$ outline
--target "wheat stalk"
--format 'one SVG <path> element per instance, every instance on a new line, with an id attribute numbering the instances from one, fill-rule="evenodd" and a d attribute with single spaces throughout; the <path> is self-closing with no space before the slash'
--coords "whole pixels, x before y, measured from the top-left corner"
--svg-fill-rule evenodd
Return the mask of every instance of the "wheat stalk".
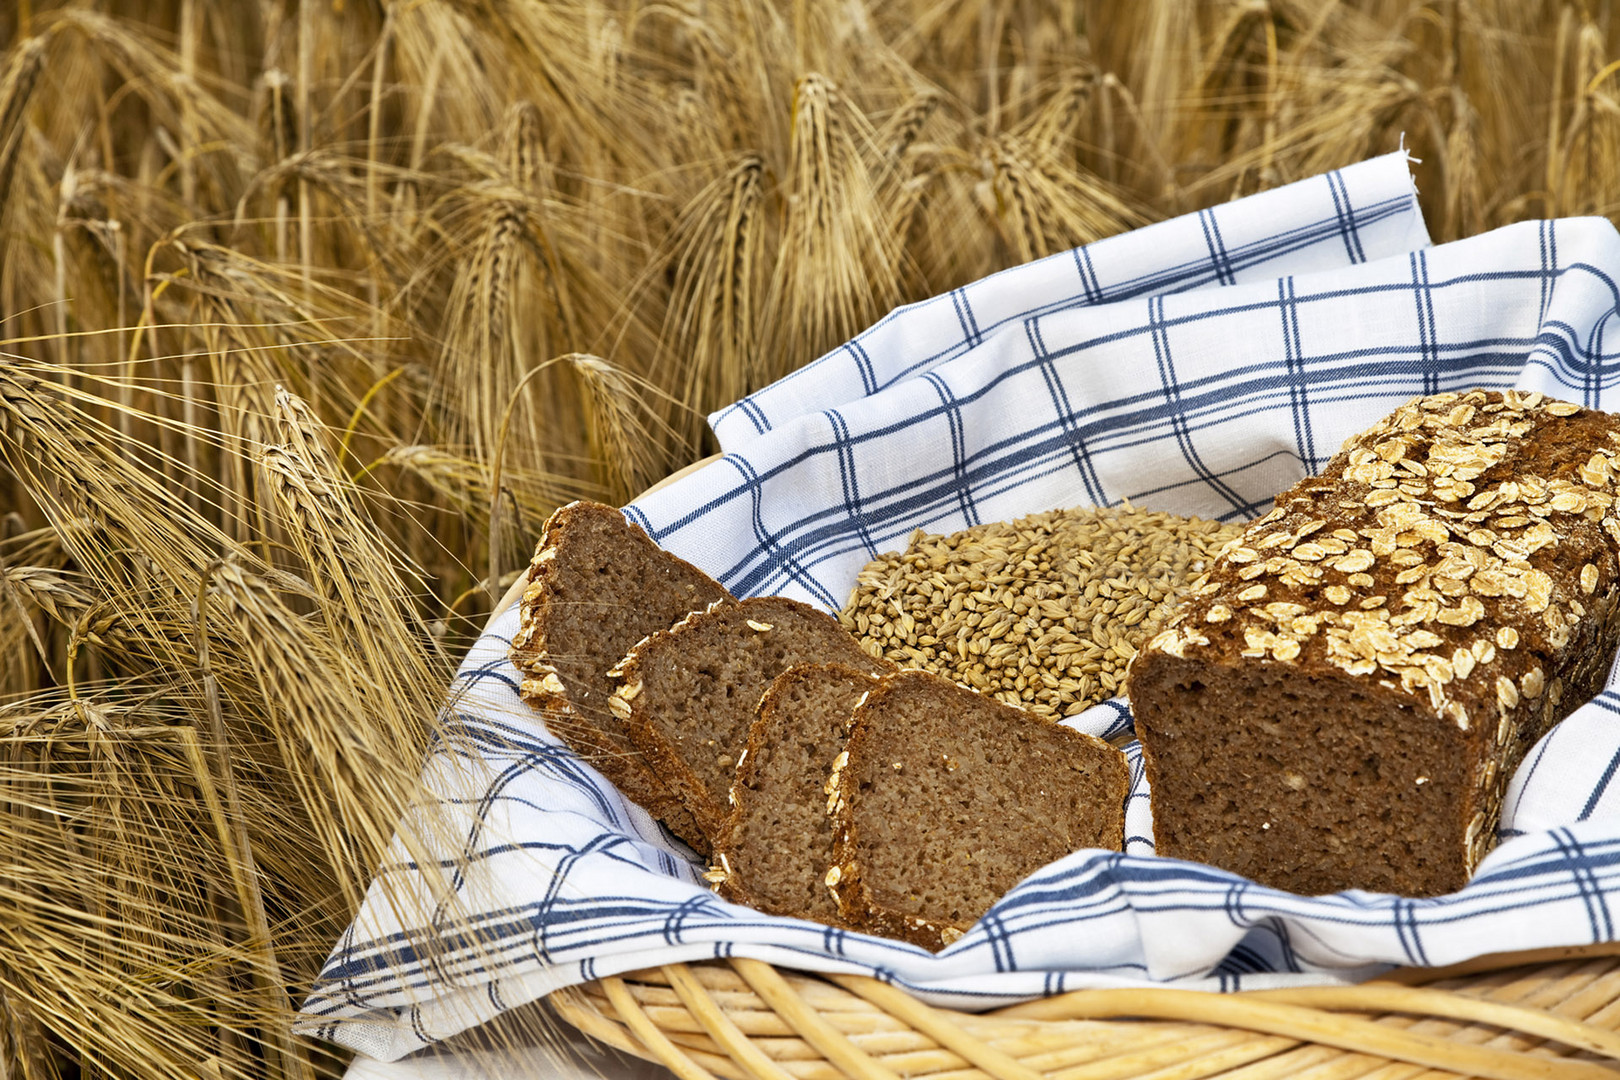
<path id="1" fill-rule="evenodd" d="M 798 81 L 795 93 L 785 219 L 763 310 L 759 370 L 751 373 L 750 385 L 764 384 L 837 345 L 894 306 L 902 295 L 900 254 L 878 202 L 870 164 L 874 136 L 866 119 L 826 77 L 813 73 Z"/>
<path id="2" fill-rule="evenodd" d="M 665 339 L 668 355 L 681 358 L 678 368 L 685 376 L 679 398 L 690 407 L 688 422 L 680 426 L 689 446 L 701 439 L 696 427 L 705 413 L 743 395 L 750 387 L 750 377 L 757 369 L 758 321 L 764 298 L 766 223 L 764 163 L 757 154 L 744 154 L 693 199 L 671 235 L 669 261 L 673 266 L 672 298 L 666 317 Z"/>
<path id="3" fill-rule="evenodd" d="M 1431 233 L 1446 240 L 1529 217 L 1620 208 L 1620 29 L 1600 6 L 1504 0 L 1223 0 L 1105 5 L 853 0 L 841 5 L 528 4 L 238 5 L 31 0 L 0 19 L 0 785 L 0 861 L 18 869 L 0 891 L 15 918 L 0 929 L 0 1067 L 12 1075 L 171 1075 L 189 1068 L 245 1077 L 340 1071 L 341 1061 L 289 1045 L 286 1026 L 410 800 L 449 667 L 554 505 L 582 495 L 618 501 L 714 447 L 702 416 L 834 347 L 889 311 L 1032 257 L 1408 145 Z M 262 924 L 242 873 L 251 865 L 264 892 Z"/>
<path id="4" fill-rule="evenodd" d="M 12 174 L 24 135 L 23 120 L 34 87 L 44 63 L 45 43 L 34 37 L 21 43 L 9 53 L 4 74 L 0 78 L 0 208 L 7 207 Z"/>

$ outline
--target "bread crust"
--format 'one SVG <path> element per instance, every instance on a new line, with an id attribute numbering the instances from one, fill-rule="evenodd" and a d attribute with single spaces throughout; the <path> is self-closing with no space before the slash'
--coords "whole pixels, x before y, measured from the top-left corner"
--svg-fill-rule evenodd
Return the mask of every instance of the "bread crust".
<path id="1" fill-rule="evenodd" d="M 1351 888 L 1432 896 L 1461 888 L 1493 840 L 1505 785 L 1527 749 L 1556 722 L 1601 689 L 1617 641 L 1616 594 L 1620 527 L 1614 512 L 1620 457 L 1620 421 L 1543 395 L 1474 391 L 1418 398 L 1350 440 L 1322 472 L 1276 497 L 1276 508 L 1225 550 L 1167 627 L 1134 659 L 1127 684 L 1150 784 L 1158 854 L 1213 863 L 1294 892 L 1321 893 Z"/>

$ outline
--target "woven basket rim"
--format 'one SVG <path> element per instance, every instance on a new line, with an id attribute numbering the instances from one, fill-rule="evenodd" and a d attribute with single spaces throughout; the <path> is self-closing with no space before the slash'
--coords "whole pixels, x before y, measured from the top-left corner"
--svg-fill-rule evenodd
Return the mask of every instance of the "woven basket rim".
<path id="1" fill-rule="evenodd" d="M 953 1080 L 990 1076 L 999 1080 L 1198 1080 L 1216 1075 L 1253 1080 L 1310 1074 L 1319 1077 L 1453 1075 L 1519 1080 L 1551 1077 L 1598 1080 L 1620 1074 L 1620 942 L 1499 954 L 1442 969 L 1401 968 L 1361 985 L 1229 993 L 1170 989 L 1081 990 L 979 1015 L 926 1005 L 897 987 L 863 976 L 804 973 L 745 958 L 675 965 L 598 980 L 554 993 L 547 999 L 556 1013 L 591 1039 L 665 1066 L 684 1080 L 819 1080 L 823 1078 Z"/>

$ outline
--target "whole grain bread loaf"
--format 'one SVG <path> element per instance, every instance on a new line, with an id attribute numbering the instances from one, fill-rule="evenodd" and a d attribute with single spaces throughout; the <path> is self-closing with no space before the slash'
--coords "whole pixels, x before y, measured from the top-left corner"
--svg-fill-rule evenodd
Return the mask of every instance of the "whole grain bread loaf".
<path id="1" fill-rule="evenodd" d="M 829 662 L 844 664 L 871 675 L 894 669 L 892 663 L 869 656 L 835 618 L 803 603 L 782 597 L 755 597 L 698 611 L 635 646 L 611 674 L 620 682 L 609 705 L 624 723 L 631 741 L 690 812 L 703 836 L 712 844 L 730 812 L 729 795 L 760 699 L 776 677 L 794 665 Z"/>
<path id="2" fill-rule="evenodd" d="M 659 548 L 618 510 L 602 504 L 581 501 L 559 508 L 547 521 L 528 572 L 528 583 L 522 596 L 520 626 L 511 644 L 510 657 L 521 673 L 520 693 L 525 701 L 545 713 L 546 727 L 595 767 L 624 794 L 665 823 L 677 836 L 707 852 L 707 840 L 693 819 L 628 738 L 621 720 L 608 706 L 613 686 L 607 672 L 640 640 L 679 621 L 691 612 L 731 600 L 730 592 L 702 571 Z"/>
<path id="3" fill-rule="evenodd" d="M 847 750 L 833 778 L 835 827 L 834 860 L 826 878 L 845 920 L 857 927 L 937 951 L 957 939 L 1017 882 L 1045 864 L 1086 847 L 1121 850 L 1129 775 L 1123 753 L 1101 741 L 926 672 L 905 671 L 885 677 L 857 708 Z"/>
<path id="4" fill-rule="evenodd" d="M 721 896 L 772 914 L 798 917 L 843 926 L 836 902 L 823 882 L 833 856 L 833 825 L 827 809 L 829 775 L 848 738 L 856 705 L 878 682 L 869 675 L 840 663 L 793 666 L 776 678 L 761 699 L 731 791 L 731 810 L 714 843 L 712 877 Z"/>
<path id="5" fill-rule="evenodd" d="M 1616 582 L 1620 527 L 1615 515 L 1620 420 L 1532 393 L 1474 391 L 1415 399 L 1350 441 L 1322 472 L 1276 497 L 1276 507 L 1223 553 L 1191 598 L 1134 660 L 1126 685 L 1144 752 L 1158 854 L 1207 862 L 1306 895 L 1356 888 L 1427 897 L 1460 889 L 1493 839 L 1505 785 L 1526 751 L 1549 727 L 1601 689 L 1616 646 Z"/>

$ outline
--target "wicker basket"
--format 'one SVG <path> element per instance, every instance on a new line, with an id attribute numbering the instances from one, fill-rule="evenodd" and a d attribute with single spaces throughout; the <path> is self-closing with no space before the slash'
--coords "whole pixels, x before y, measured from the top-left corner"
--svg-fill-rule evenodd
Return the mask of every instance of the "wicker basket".
<path id="1" fill-rule="evenodd" d="M 1402 968 L 1364 985 L 1225 994 L 1165 989 L 1082 990 L 978 1015 L 933 1007 L 871 977 L 789 972 L 750 958 L 669 966 L 595 981 L 549 995 L 551 1009 L 589 1038 L 667 1067 L 685 1080 L 900 1080 L 907 1077 L 940 1080 L 1197 1080 L 1217 1076 L 1243 1080 L 1308 1077 L 1312 1080 L 1404 1080 L 1424 1076 L 1620 1080 L 1620 942 L 1592 946 L 1490 956 L 1444 969 Z M 495 608 L 497 614 L 516 602 L 525 582 L 521 575 Z M 708 458 L 664 479 L 648 493 L 708 463 Z"/>
<path id="2" fill-rule="evenodd" d="M 898 1080 L 903 1077 L 957 1080 L 995 1076 L 999 1080 L 1196 1080 L 1207 1077 L 1401 1080 L 1425 1075 L 1503 1078 L 1620 1077 L 1620 945 L 1488 957 L 1449 969 L 1402 969 L 1362 986 L 1221 994 L 1163 989 L 1079 991 L 979 1015 L 929 1007 L 892 986 L 861 976 L 809 976 L 750 960 L 680 965 L 599 980 L 550 995 L 552 1009 L 591 1038 L 666 1066 L 685 1080 L 714 1077 L 742 1080 Z"/>

